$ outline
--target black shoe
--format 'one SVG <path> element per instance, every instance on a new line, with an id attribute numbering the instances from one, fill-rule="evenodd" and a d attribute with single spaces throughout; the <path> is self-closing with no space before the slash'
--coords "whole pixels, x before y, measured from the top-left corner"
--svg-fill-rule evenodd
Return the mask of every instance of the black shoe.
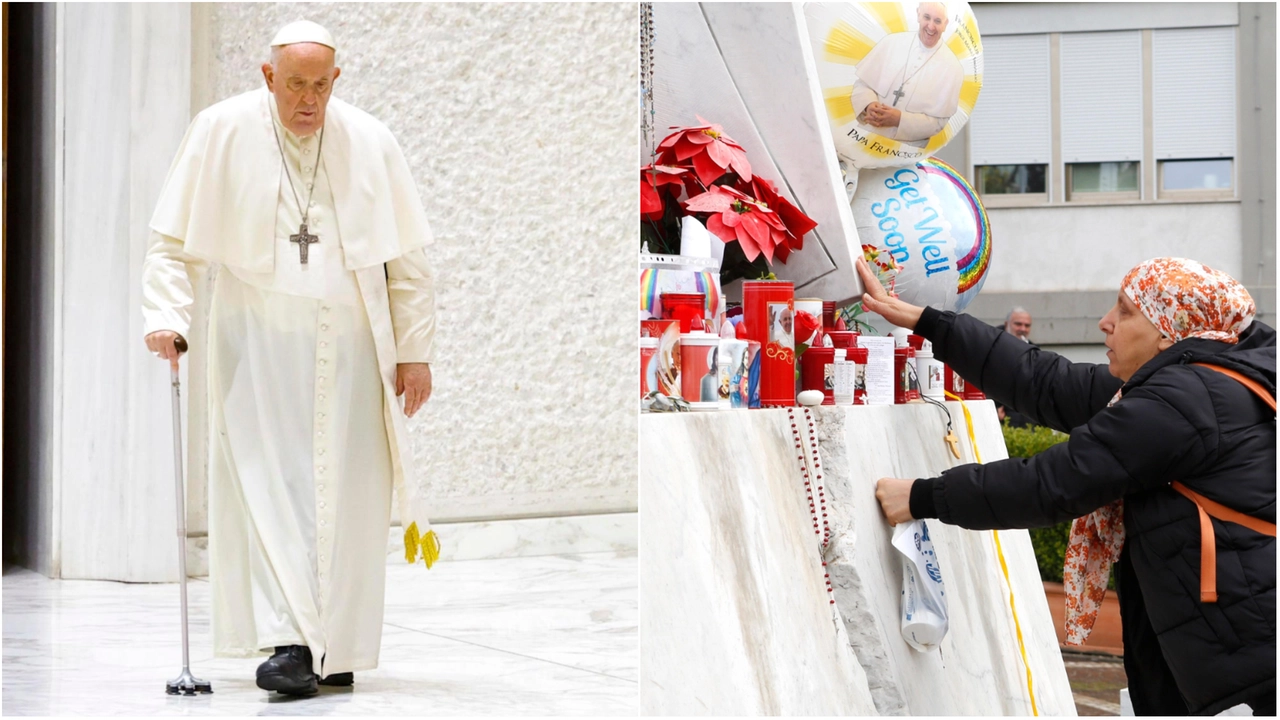
<path id="1" fill-rule="evenodd" d="M 309 648 L 305 646 L 292 645 L 276 647 L 276 654 L 260 665 L 257 670 L 257 684 L 259 688 L 291 695 L 311 695 L 318 692 L 318 684 L 312 669 L 312 655 Z"/>
<path id="2" fill-rule="evenodd" d="M 331 674 L 324 678 L 318 680 L 318 684 L 325 686 L 348 687 L 354 684 L 354 676 L 352 672 L 339 673 Z"/>

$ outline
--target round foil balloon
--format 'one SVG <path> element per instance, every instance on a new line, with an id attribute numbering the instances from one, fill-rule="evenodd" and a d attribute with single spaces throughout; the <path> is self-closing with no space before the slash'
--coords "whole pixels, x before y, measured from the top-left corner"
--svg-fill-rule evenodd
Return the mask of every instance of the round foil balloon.
<path id="1" fill-rule="evenodd" d="M 809 2 L 804 7 L 809 38 L 838 154 L 858 169 L 911 166 L 933 155 L 963 128 L 973 110 L 982 84 L 983 64 L 981 40 L 972 10 L 966 2 L 899 2 L 825 3 Z"/>
<path id="2" fill-rule="evenodd" d="M 940 160 L 932 158 L 912 167 L 863 171 L 851 207 L 861 243 L 873 246 L 892 257 L 899 268 L 894 287 L 900 298 L 914 305 L 927 305 L 943 310 L 962 311 L 981 290 L 991 258 L 991 232 L 985 208 L 972 188 L 956 170 Z"/>

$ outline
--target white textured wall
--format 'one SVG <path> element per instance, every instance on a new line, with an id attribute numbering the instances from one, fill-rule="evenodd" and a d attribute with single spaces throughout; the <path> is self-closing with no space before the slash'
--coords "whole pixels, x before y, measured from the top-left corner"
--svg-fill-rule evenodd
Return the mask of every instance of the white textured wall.
<path id="1" fill-rule="evenodd" d="M 993 238 L 992 260 L 982 292 L 1116 290 L 1128 269 L 1147 259 L 1162 256 L 1190 257 L 1238 278 L 1242 274 L 1241 205 L 1234 202 L 1037 208 L 988 208 Z"/>
<path id="2" fill-rule="evenodd" d="M 343 72 L 334 93 L 384 121 L 396 135 L 408 159 L 436 236 L 428 251 L 437 275 L 439 323 L 433 399 L 411 424 L 417 466 L 436 498 L 436 519 L 568 514 L 636 509 L 636 360 L 634 356 L 636 91 L 637 10 L 633 4 L 226 4 L 212 6 L 204 32 L 208 75 L 194 80 L 199 98 L 220 99 L 258 86 L 271 35 L 286 22 L 304 18 L 326 25 L 339 45 L 338 62 Z"/>

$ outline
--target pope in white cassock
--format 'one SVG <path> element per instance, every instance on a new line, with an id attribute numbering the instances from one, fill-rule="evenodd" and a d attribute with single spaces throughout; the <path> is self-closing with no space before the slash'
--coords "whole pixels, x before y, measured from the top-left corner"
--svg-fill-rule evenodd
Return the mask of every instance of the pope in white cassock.
<path id="1" fill-rule="evenodd" d="M 207 264 L 221 265 L 212 289 L 207 351 L 210 418 L 209 559 L 215 653 L 243 658 L 275 649 L 256 674 L 259 688 L 300 695 L 316 693 L 318 684 L 350 685 L 354 672 L 377 667 L 383 617 L 386 545 L 393 485 L 398 492 L 410 563 L 420 550 L 430 566 L 439 551 L 414 479 L 405 422 L 429 398 L 435 314 L 432 276 L 423 249 L 431 233 L 406 161 L 390 130 L 366 113 L 331 96 L 338 76 L 334 40 L 321 26 L 304 21 L 288 25 L 272 40 L 271 61 L 262 65 L 265 87 L 216 103 L 193 119 L 171 168 L 150 224 L 152 237 L 143 272 L 143 308 L 147 347 L 176 366 L 191 323 L 194 275 Z"/>
<path id="2" fill-rule="evenodd" d="M 941 40 L 949 22 L 944 4 L 939 3 L 921 3 L 917 10 L 919 31 L 890 34 L 879 41 L 856 67 L 858 78 L 850 97 L 858 121 L 879 135 L 923 148 L 930 137 L 940 132 L 952 115 L 956 114 L 963 77 L 963 69 L 958 58 Z"/>

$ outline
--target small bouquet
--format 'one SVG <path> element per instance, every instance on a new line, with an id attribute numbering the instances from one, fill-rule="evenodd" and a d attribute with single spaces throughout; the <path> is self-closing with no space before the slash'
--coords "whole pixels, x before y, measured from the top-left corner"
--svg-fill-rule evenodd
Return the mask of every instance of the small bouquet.
<path id="1" fill-rule="evenodd" d="M 785 263 L 791 252 L 803 249 L 803 237 L 818 224 L 785 199 L 771 182 L 753 174 L 744 149 L 723 132 L 722 127 L 699 118 L 701 126 L 678 128 L 659 143 L 654 162 L 641 169 L 641 201 L 642 239 L 653 253 L 679 253 L 680 219 L 691 215 L 703 223 L 711 234 L 727 244 L 721 282 L 743 277 L 764 277 L 774 260 Z"/>

